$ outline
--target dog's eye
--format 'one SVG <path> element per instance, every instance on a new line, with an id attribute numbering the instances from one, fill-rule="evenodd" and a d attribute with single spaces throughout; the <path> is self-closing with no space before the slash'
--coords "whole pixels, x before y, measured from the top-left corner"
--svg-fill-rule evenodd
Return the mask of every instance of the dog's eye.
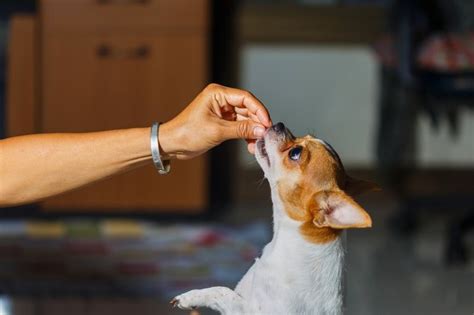
<path id="1" fill-rule="evenodd" d="M 302 147 L 293 147 L 289 152 L 289 158 L 294 161 L 296 161 L 300 159 L 302 151 Z"/>

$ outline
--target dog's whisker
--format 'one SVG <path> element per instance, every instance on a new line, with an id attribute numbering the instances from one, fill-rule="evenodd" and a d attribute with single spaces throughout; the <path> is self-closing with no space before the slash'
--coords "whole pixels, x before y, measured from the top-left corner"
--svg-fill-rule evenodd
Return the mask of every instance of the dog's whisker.
<path id="1" fill-rule="evenodd" d="M 246 165 L 254 165 L 258 164 L 256 160 L 252 160 L 250 161 L 246 161 Z"/>
<path id="2" fill-rule="evenodd" d="M 264 183 L 266 178 L 264 177 L 259 180 L 258 181 L 257 188 L 260 188 L 263 184 Z"/>
<path id="3" fill-rule="evenodd" d="M 312 137 L 316 138 L 316 134 L 315 129 L 312 128 L 307 131 L 308 135 L 312 136 Z"/>

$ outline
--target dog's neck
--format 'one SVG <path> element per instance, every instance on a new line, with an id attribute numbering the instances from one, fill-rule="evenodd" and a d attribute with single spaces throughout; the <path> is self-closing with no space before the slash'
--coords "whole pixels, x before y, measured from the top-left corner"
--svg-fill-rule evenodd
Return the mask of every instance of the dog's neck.
<path id="1" fill-rule="evenodd" d="M 344 250 L 342 242 L 343 233 L 335 239 L 329 242 L 321 244 L 311 243 L 302 236 L 299 229 L 301 222 L 290 219 L 285 213 L 284 205 L 277 194 L 272 191 L 274 226 L 274 235 L 272 240 L 265 250 L 272 256 L 271 260 L 275 262 L 290 279 L 295 282 L 292 286 L 292 290 L 299 295 L 299 299 L 303 298 L 309 305 L 314 305 L 315 309 L 325 309 L 332 314 L 337 314 L 342 312 L 342 290 L 343 262 Z"/>

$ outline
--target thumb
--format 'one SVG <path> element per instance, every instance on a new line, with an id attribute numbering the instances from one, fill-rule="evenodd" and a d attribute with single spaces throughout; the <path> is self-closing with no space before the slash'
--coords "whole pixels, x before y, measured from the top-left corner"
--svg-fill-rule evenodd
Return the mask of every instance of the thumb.
<path id="1" fill-rule="evenodd" d="M 226 121 L 222 128 L 224 128 L 223 133 L 225 140 L 241 138 L 242 139 L 256 139 L 264 136 L 265 130 L 264 126 L 251 120 L 242 120 L 240 121 Z"/>

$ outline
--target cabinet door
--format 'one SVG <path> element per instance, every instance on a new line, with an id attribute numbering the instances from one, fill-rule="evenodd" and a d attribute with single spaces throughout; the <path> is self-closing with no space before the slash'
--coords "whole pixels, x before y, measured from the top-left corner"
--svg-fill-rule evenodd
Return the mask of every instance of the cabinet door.
<path id="1" fill-rule="evenodd" d="M 14 15 L 10 21 L 10 30 L 8 48 L 6 92 L 6 107 L 5 111 L 6 127 L 6 136 L 14 136 L 33 133 L 37 132 L 37 122 L 36 118 L 38 101 L 37 96 L 37 62 L 36 58 L 37 50 L 37 22 L 35 16 L 25 15 Z"/>
<path id="2" fill-rule="evenodd" d="M 200 34 L 162 35 L 127 36 L 109 35 L 88 36 L 70 38 L 59 35 L 52 35 L 44 39 L 42 74 L 43 81 L 42 128 L 43 132 L 80 132 L 150 126 L 153 121 L 167 121 L 185 107 L 205 85 L 207 69 L 206 37 Z M 208 200 L 207 157 L 203 156 L 189 161 L 174 161 L 169 176 L 159 176 L 152 165 L 111 178 L 76 191 L 52 198 L 43 203 L 46 210 L 137 210 L 142 212 L 149 210 L 164 210 L 196 212 L 206 208 Z"/>
<path id="3" fill-rule="evenodd" d="M 118 32 L 129 30 L 142 31 L 157 30 L 167 32 L 171 30 L 180 32 L 192 30 L 203 30 L 207 27 L 208 17 L 208 0 L 66 0 L 40 0 L 43 30 L 47 33 L 52 32 L 57 33 L 74 31 L 93 34 L 106 31 Z"/>

